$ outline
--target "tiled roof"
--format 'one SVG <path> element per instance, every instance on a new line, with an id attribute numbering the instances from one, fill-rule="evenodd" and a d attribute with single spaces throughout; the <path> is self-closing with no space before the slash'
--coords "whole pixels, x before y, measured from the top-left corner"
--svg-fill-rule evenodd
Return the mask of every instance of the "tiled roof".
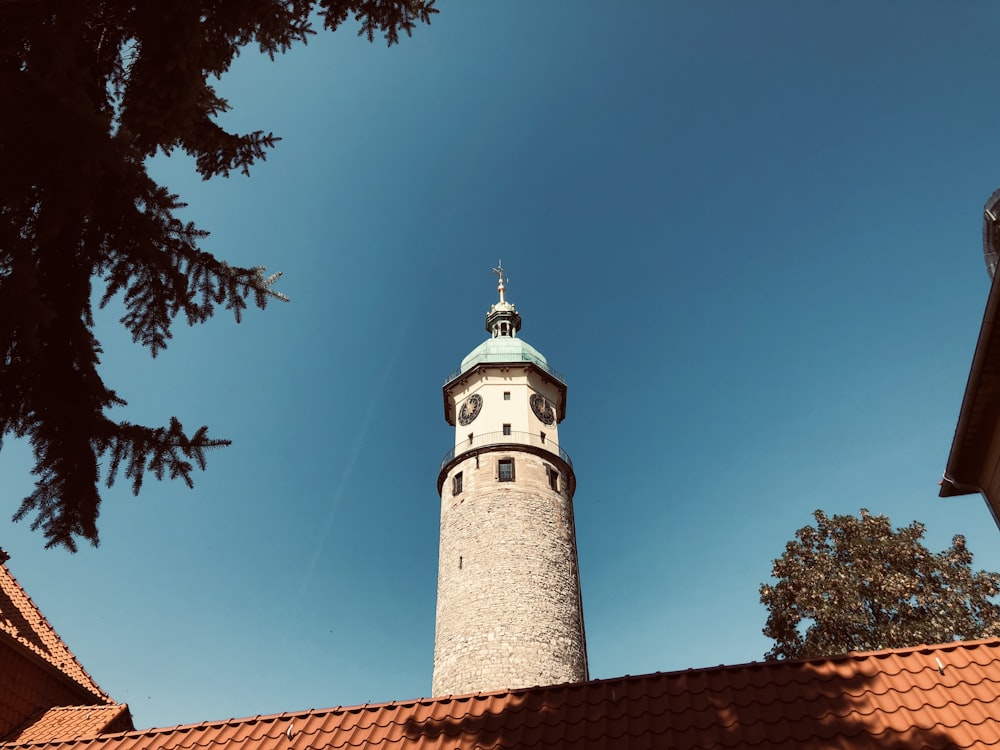
<path id="1" fill-rule="evenodd" d="M 105 702 L 111 701 L 84 669 L 5 565 L 0 564 L 0 639 L 5 634 L 49 664 L 88 692 Z"/>
<path id="2" fill-rule="evenodd" d="M 0 743 L 1 749 L 28 748 L 35 750 L 219 750 L 326 750 L 361 748 L 368 750 L 463 750 L 475 748 L 728 748 L 985 748 L 1000 745 L 1000 638 L 808 660 L 764 662 L 493 693 L 293 713 L 109 735 L 74 742 Z"/>
<path id="3" fill-rule="evenodd" d="M 92 737 L 105 732 L 122 732 L 133 728 L 127 704 L 106 705 L 57 707 L 44 710 L 24 727 L 15 732 L 4 740 L 11 743 L 20 744 L 47 741 L 70 741 L 82 738 Z"/>

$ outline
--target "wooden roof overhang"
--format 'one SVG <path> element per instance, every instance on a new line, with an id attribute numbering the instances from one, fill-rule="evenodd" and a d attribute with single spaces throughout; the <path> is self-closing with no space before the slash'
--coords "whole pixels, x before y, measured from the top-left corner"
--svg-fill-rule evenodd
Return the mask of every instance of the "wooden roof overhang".
<path id="1" fill-rule="evenodd" d="M 1000 303 L 1000 285 L 995 276 L 989 294 L 953 440 L 938 496 L 947 497 L 983 492 L 981 485 L 981 473 L 1000 415 Z M 995 521 L 998 515 L 998 509 L 990 505 Z"/>

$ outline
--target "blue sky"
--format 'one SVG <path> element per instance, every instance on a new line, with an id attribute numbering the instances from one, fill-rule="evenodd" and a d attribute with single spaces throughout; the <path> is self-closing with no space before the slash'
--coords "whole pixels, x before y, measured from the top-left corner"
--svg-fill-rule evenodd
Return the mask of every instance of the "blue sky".
<path id="1" fill-rule="evenodd" d="M 221 311 L 204 327 L 177 326 L 170 348 L 154 361 L 130 342 L 111 308 L 97 319 L 106 381 L 129 402 L 119 417 L 160 425 L 172 415 L 235 441 L 212 455 L 195 488 L 150 482 L 138 499 L 116 486 L 102 504 L 101 548 L 50 552 L 25 523 L 5 527 L 0 542 L 12 555 L 9 566 L 98 682 L 148 727 L 430 694 L 439 502 L 434 488 L 439 460 L 452 443 L 439 392 L 444 379 L 482 339 L 500 257 L 529 342 L 569 379 L 568 412 L 559 434 L 577 469 L 576 518 L 591 672 L 595 678 L 755 661 L 768 649 L 757 591 L 783 547 L 816 508 L 842 514 L 866 507 L 902 525 L 919 518 L 935 551 L 965 533 L 977 566 L 1000 571 L 1000 534 L 980 497 L 936 498 L 989 288 L 981 247 L 981 206 L 1000 182 L 1000 108 L 995 79 L 1000 9 L 988 2 L 674 2 L 625 4 L 556 0 L 541 4 L 439 2 L 440 15 L 392 50 L 357 39 L 350 30 L 320 35 L 272 63 L 249 50 L 219 85 L 235 108 L 223 121 L 236 129 L 273 131 L 284 139 L 251 176 L 201 183 L 183 156 L 157 160 L 154 172 L 191 204 L 184 215 L 213 233 L 204 246 L 229 261 L 284 271 L 279 287 L 292 301 L 249 313 L 239 327 Z M 8 516 L 31 489 L 29 449 L 8 440 L 0 457 L 0 484 Z"/>

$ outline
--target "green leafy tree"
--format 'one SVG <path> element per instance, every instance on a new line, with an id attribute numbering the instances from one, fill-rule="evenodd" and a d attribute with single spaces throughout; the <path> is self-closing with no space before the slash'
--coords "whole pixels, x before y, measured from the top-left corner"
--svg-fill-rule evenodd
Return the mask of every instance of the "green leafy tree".
<path id="1" fill-rule="evenodd" d="M 961 534 L 954 537 L 949 548 L 935 555 L 923 545 L 924 526 L 916 521 L 893 531 L 888 517 L 861 509 L 860 516 L 836 515 L 829 517 L 819 510 L 814 513 L 816 525 L 800 528 L 779 559 L 774 560 L 772 575 L 779 582 L 760 586 L 761 601 L 770 612 L 763 633 L 776 642 L 765 658 L 801 658 L 1000 635 L 1000 608 L 992 600 L 1000 591 L 1000 573 L 972 570 L 972 557 Z"/>
<path id="2" fill-rule="evenodd" d="M 277 140 L 271 132 L 228 133 L 216 120 L 229 106 L 209 82 L 224 74 L 240 51 L 250 45 L 273 57 L 314 33 L 314 22 L 333 32 L 353 17 L 370 42 L 379 34 L 391 45 L 435 13 L 432 0 L 0 0 L 0 295 L 0 436 L 27 437 L 34 452 L 35 488 L 15 512 L 15 521 L 33 514 L 32 529 L 41 528 L 50 547 L 60 545 L 75 551 L 80 537 L 96 545 L 101 480 L 110 486 L 121 469 L 138 494 L 145 476 L 180 478 L 190 486 L 193 466 L 205 467 L 205 450 L 229 443 L 209 436 L 205 426 L 188 433 L 175 417 L 165 426 L 144 426 L 111 419 L 109 409 L 125 403 L 98 375 L 101 348 L 94 332 L 92 299 L 103 306 L 120 297 L 125 309 L 121 322 L 154 357 L 167 345 L 174 320 L 180 315 L 189 325 L 205 321 L 219 305 L 239 319 L 250 300 L 259 307 L 283 296 L 271 288 L 278 275 L 228 264 L 201 247 L 207 233 L 176 218 L 183 201 L 150 178 L 145 166 L 151 156 L 180 149 L 193 157 L 203 179 L 247 171 Z"/>

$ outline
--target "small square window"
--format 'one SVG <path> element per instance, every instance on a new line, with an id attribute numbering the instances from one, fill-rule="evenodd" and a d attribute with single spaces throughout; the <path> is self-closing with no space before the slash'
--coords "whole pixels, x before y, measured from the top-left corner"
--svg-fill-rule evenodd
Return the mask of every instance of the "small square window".
<path id="1" fill-rule="evenodd" d="M 551 468 L 552 467 L 547 467 L 547 472 L 550 489 L 557 492 L 559 491 L 559 472 Z"/>
<path id="2" fill-rule="evenodd" d="M 498 463 L 498 481 L 514 481 L 514 459 L 510 458 L 500 459 Z"/>
<path id="3" fill-rule="evenodd" d="M 510 400 L 510 393 L 509 391 L 503 393 L 503 400 L 508 401 Z"/>
<path id="4" fill-rule="evenodd" d="M 454 475 L 453 480 L 453 495 L 461 494 L 463 487 L 463 472 L 459 472 Z"/>
<path id="5" fill-rule="evenodd" d="M 507 436 L 511 435 L 511 425 L 509 424 L 503 424 L 503 435 Z"/>

